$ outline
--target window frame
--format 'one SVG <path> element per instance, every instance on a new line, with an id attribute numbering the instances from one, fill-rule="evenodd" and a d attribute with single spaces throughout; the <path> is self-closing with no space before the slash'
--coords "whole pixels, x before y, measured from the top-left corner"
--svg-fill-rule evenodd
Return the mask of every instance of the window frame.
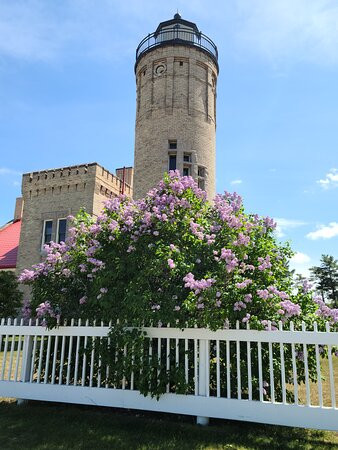
<path id="1" fill-rule="evenodd" d="M 206 171 L 206 167 L 204 166 L 198 166 L 197 169 L 197 177 L 198 187 L 203 190 L 205 191 L 206 180 L 207 176 Z M 200 170 L 202 171 L 202 175 L 200 175 Z M 202 187 L 201 185 L 202 183 Z"/>
<path id="2" fill-rule="evenodd" d="M 168 149 L 171 150 L 177 150 L 177 139 L 169 139 L 168 142 Z"/>
<path id="3" fill-rule="evenodd" d="M 52 241 L 53 233 L 54 220 L 52 219 L 45 219 L 43 222 L 43 228 L 41 244 L 41 248 L 42 250 L 44 249 L 44 245 L 47 245 Z M 52 223 L 51 234 L 51 239 L 49 242 L 45 242 L 45 238 L 46 226 L 47 222 L 51 222 Z"/>
<path id="4" fill-rule="evenodd" d="M 63 217 L 62 218 L 58 218 L 57 221 L 56 235 L 55 237 L 56 243 L 60 244 L 60 242 L 65 242 L 67 235 L 67 218 Z M 59 241 L 59 234 L 60 222 L 61 220 L 65 220 L 66 222 L 65 239 L 64 241 Z"/>
<path id="5" fill-rule="evenodd" d="M 188 164 L 184 164 L 183 167 L 183 176 L 190 176 L 192 175 L 191 166 L 189 163 Z M 184 174 L 184 170 L 186 169 L 188 170 L 188 174 L 186 175 Z"/>
<path id="6" fill-rule="evenodd" d="M 177 152 L 168 152 L 168 171 L 175 170 L 177 170 Z M 173 155 L 175 158 L 175 169 L 171 169 L 170 166 L 170 159 Z"/>

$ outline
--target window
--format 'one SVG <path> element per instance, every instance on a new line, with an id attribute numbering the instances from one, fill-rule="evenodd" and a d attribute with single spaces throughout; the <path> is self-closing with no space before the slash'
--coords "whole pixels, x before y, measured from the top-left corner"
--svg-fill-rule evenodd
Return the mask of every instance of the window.
<path id="1" fill-rule="evenodd" d="M 168 143 L 169 149 L 177 149 L 177 140 L 169 140 Z"/>
<path id="2" fill-rule="evenodd" d="M 203 190 L 205 190 L 205 180 L 203 179 L 199 179 L 198 182 L 198 187 Z"/>
<path id="3" fill-rule="evenodd" d="M 50 243 L 52 239 L 52 235 L 53 221 L 51 220 L 47 220 L 45 221 L 44 222 L 43 233 L 42 246 Z"/>
<path id="4" fill-rule="evenodd" d="M 191 154 L 189 153 L 184 153 L 183 157 L 183 161 L 186 162 L 191 163 Z"/>
<path id="5" fill-rule="evenodd" d="M 204 179 L 205 175 L 205 168 L 200 166 L 198 166 L 198 175 L 199 177 L 203 177 Z"/>
<path id="6" fill-rule="evenodd" d="M 172 170 L 176 170 L 176 162 L 177 158 L 176 154 L 172 153 L 174 154 L 169 154 L 169 171 Z"/>
<path id="7" fill-rule="evenodd" d="M 198 166 L 198 186 L 200 189 L 205 190 L 205 182 L 206 172 L 205 167 L 201 166 Z"/>
<path id="8" fill-rule="evenodd" d="M 184 166 L 183 169 L 183 176 L 190 176 L 191 174 L 191 170 L 190 166 Z"/>
<path id="9" fill-rule="evenodd" d="M 64 242 L 65 242 L 66 237 L 67 219 L 61 218 L 63 219 L 58 219 L 57 236 L 57 243 Z"/>
<path id="10" fill-rule="evenodd" d="M 183 61 L 180 61 L 180 66 L 183 66 Z"/>

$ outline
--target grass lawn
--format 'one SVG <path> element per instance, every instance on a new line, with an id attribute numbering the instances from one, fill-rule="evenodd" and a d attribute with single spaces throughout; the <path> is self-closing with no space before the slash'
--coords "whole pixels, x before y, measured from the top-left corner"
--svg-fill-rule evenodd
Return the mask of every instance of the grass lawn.
<path id="1" fill-rule="evenodd" d="M 88 407 L 36 402 L 30 402 L 22 406 L 17 406 L 15 402 L 8 399 L 1 399 L 0 404 L 0 450 L 19 449 L 126 449 L 230 449 L 323 449 L 338 448 L 338 433 L 316 431 L 221 420 L 212 420 L 209 427 L 200 427 L 194 424 L 194 418 L 190 417 L 165 414 L 139 413 L 107 408 Z"/>

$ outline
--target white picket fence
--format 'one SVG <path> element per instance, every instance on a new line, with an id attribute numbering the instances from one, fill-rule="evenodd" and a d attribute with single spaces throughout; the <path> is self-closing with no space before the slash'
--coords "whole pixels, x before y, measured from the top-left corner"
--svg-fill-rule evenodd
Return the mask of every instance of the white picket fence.
<path id="1" fill-rule="evenodd" d="M 176 386 L 168 384 L 165 393 L 158 399 L 141 395 L 137 388 L 137 374 L 132 372 L 129 377 L 123 376 L 118 385 L 109 383 L 110 365 L 104 366 L 95 344 L 108 339 L 109 326 L 96 326 L 72 321 L 70 325 L 48 330 L 37 322 L 26 325 L 16 320 L 1 320 L 0 331 L 0 397 L 84 404 L 176 413 L 197 416 L 199 423 L 206 423 L 209 417 L 330 430 L 338 430 L 337 392 L 335 388 L 334 357 L 331 353 L 331 348 L 338 345 L 338 332 L 331 332 L 328 323 L 325 332 L 318 332 L 316 324 L 314 330 L 306 331 L 304 323 L 301 330 L 284 331 L 281 324 L 278 331 L 259 331 L 239 328 L 214 331 L 195 328 L 145 327 L 148 344 L 142 357 L 163 361 L 165 369 L 169 371 L 174 367 L 183 369 L 185 381 L 191 388 L 186 395 L 176 393 Z M 310 358 L 316 358 L 317 383 L 310 382 L 308 368 Z M 321 351 L 328 349 L 328 356 L 324 361 L 321 357 Z M 286 354 L 290 355 L 292 366 L 286 367 Z M 89 352 L 80 350 L 90 346 Z M 124 354 L 132 350 L 124 347 Z M 277 383 L 282 388 L 278 391 L 275 387 Z"/>

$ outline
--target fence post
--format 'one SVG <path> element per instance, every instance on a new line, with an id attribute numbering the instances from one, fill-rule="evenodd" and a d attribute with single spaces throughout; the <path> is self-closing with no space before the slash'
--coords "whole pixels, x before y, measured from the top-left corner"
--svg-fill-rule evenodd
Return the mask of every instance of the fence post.
<path id="1" fill-rule="evenodd" d="M 209 374 L 210 360 L 210 345 L 209 340 L 201 339 L 199 341 L 199 348 L 198 371 L 198 396 L 205 396 L 205 397 L 209 396 L 209 388 L 210 378 Z M 205 426 L 209 424 L 209 417 L 201 416 L 197 416 L 196 421 L 198 425 Z"/>
<path id="2" fill-rule="evenodd" d="M 31 365 L 33 342 L 33 337 L 29 335 L 24 337 L 23 351 L 22 356 L 21 381 L 22 382 L 30 382 Z M 26 399 L 17 399 L 17 403 L 18 405 L 22 405 L 28 402 L 28 400 Z"/>

